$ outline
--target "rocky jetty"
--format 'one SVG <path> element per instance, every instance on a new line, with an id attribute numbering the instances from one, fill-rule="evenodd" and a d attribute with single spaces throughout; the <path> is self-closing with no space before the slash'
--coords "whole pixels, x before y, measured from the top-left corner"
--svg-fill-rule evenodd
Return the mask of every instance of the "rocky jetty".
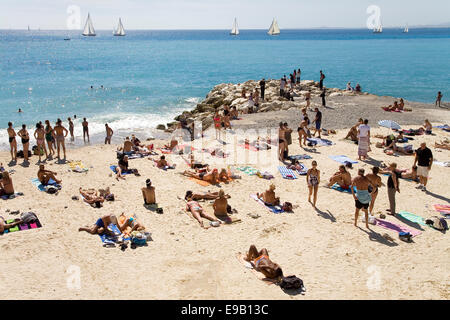
<path id="1" fill-rule="evenodd" d="M 167 130 L 163 125 L 159 125 L 158 128 L 171 132 L 175 130 L 182 120 L 189 124 L 195 121 L 201 121 L 203 125 L 203 129 L 206 129 L 213 124 L 213 115 L 216 110 L 222 111 L 225 104 L 234 107 L 236 107 L 238 111 L 243 110 L 248 104 L 248 98 L 242 98 L 242 90 L 245 89 L 247 93 L 247 97 L 251 93 L 260 88 L 259 81 L 251 80 L 240 84 L 220 84 L 214 87 L 208 94 L 204 100 L 197 104 L 196 108 L 190 111 L 185 111 L 174 119 L 176 121 L 167 124 Z M 303 80 L 300 84 L 295 87 L 292 94 L 294 101 L 291 101 L 279 95 L 280 80 L 266 80 L 265 93 L 265 99 L 259 101 L 258 113 L 281 110 L 297 109 L 306 107 L 305 96 L 309 91 L 311 94 L 311 98 L 318 97 L 321 93 L 318 82 L 310 80 Z M 362 94 L 336 88 L 326 88 L 326 97 L 359 95 Z"/>

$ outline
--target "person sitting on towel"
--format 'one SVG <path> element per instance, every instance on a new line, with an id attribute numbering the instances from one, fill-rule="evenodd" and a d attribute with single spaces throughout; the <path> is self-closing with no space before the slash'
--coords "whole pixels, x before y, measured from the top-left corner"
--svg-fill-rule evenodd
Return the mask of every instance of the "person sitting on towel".
<path id="1" fill-rule="evenodd" d="M 56 178 L 57 173 L 52 171 L 46 170 L 43 164 L 41 164 L 38 171 L 37 176 L 39 180 L 44 186 L 49 184 L 50 179 L 54 180 L 57 184 L 59 184 L 63 181 Z"/>
<path id="2" fill-rule="evenodd" d="M 126 137 L 125 142 L 124 140 L 123 152 L 126 153 L 132 153 L 133 149 L 133 143 L 131 142 L 129 137 Z"/>
<path id="3" fill-rule="evenodd" d="M 90 189 L 85 190 L 80 187 L 79 190 L 80 193 L 83 197 L 85 202 L 96 208 L 101 208 L 102 204 L 105 200 L 103 196 L 100 196 L 96 190 Z"/>
<path id="4" fill-rule="evenodd" d="M 101 235 L 105 233 L 112 235 L 115 235 L 113 231 L 109 228 L 108 228 L 111 224 L 115 224 L 119 229 L 120 231 L 120 227 L 116 216 L 112 214 L 108 214 L 103 216 L 96 221 L 94 225 L 90 226 L 82 227 L 79 228 L 79 232 L 83 231 L 88 232 L 88 233 L 93 235 L 97 234 Z"/>
<path id="5" fill-rule="evenodd" d="M 221 169 L 220 174 L 219 172 L 218 180 L 221 182 L 226 182 L 226 183 L 230 181 L 231 177 L 231 173 L 227 172 L 227 170 L 225 169 Z"/>
<path id="6" fill-rule="evenodd" d="M 171 140 L 169 145 L 165 144 L 167 145 L 164 145 L 164 148 L 171 150 L 172 150 L 178 146 L 178 142 L 175 138 L 171 138 L 173 139 Z"/>
<path id="7" fill-rule="evenodd" d="M 350 138 L 352 142 L 353 141 L 358 141 L 357 130 L 358 132 L 358 127 L 364 122 L 362 118 L 361 117 L 358 121 L 358 123 L 351 128 L 348 132 L 346 137 L 343 139 L 347 139 Z"/>
<path id="8" fill-rule="evenodd" d="M 170 166 L 166 160 L 165 156 L 163 154 L 160 158 L 160 160 L 154 160 L 156 164 L 157 168 L 162 169 L 174 169 L 175 167 L 175 165 Z"/>
<path id="9" fill-rule="evenodd" d="M 257 193 L 257 197 L 261 200 L 267 205 L 272 206 L 281 204 L 280 203 L 280 198 L 275 196 L 275 190 L 276 188 L 274 184 L 271 184 L 268 190 L 262 193 L 261 194 Z"/>
<path id="10" fill-rule="evenodd" d="M 330 179 L 329 182 L 328 187 L 332 187 L 335 183 L 338 183 L 341 188 L 345 189 L 349 189 L 352 182 L 351 174 L 347 171 L 345 165 L 340 165 L 339 167 L 339 171 L 334 174 Z"/>
<path id="11" fill-rule="evenodd" d="M 187 198 L 191 198 L 195 201 L 204 200 L 216 200 L 219 196 L 219 192 L 209 192 L 202 194 L 194 193 L 191 191 L 187 191 L 185 196 L 185 200 L 189 199 Z M 226 195 L 223 196 L 227 199 L 231 198 L 232 197 L 226 194 Z"/>
<path id="12" fill-rule="evenodd" d="M 207 214 L 197 201 L 193 200 L 192 196 L 188 197 L 187 200 L 186 206 L 185 210 L 191 212 L 192 216 L 198 221 L 202 228 L 206 228 L 205 227 L 203 223 L 202 217 L 207 219 L 213 222 L 221 222 L 216 218 L 212 217 Z"/>
<path id="13" fill-rule="evenodd" d="M 264 248 L 260 251 L 258 251 L 255 245 L 251 245 L 247 254 L 245 260 L 251 263 L 255 270 L 264 274 L 265 277 L 270 279 L 277 280 L 277 282 L 281 281 L 283 277 L 283 272 L 280 266 L 270 260 L 269 255 L 267 249 Z"/>
<path id="14" fill-rule="evenodd" d="M 150 179 L 147 179 L 146 182 L 146 187 L 142 188 L 142 192 L 144 200 L 144 204 L 147 205 L 155 204 L 156 202 L 155 191 L 155 187 L 153 187 Z"/>
<path id="15" fill-rule="evenodd" d="M 23 221 L 19 219 L 11 223 L 6 223 L 6 221 L 1 215 L 0 217 L 0 234 L 3 234 L 5 230 L 7 230 L 23 223 Z"/>
<path id="16" fill-rule="evenodd" d="M 0 173 L 0 196 L 6 195 L 7 196 L 14 195 L 15 192 L 12 180 L 9 174 L 10 173 L 6 171 Z"/>
<path id="17" fill-rule="evenodd" d="M 186 176 L 191 177 L 208 182 L 214 185 L 219 183 L 219 179 L 218 181 L 219 176 L 218 171 L 217 169 L 213 169 L 213 171 L 208 173 L 209 172 L 203 172 L 199 173 L 195 172 L 191 172 L 186 170 L 183 174 Z"/>
<path id="18" fill-rule="evenodd" d="M 291 164 L 286 167 L 288 169 L 299 171 L 303 171 L 304 169 L 304 168 L 300 163 L 298 160 L 294 160 L 293 159 L 292 164 Z"/>
<path id="19" fill-rule="evenodd" d="M 214 212 L 215 215 L 218 216 L 226 216 L 228 212 L 227 207 L 228 209 L 228 204 L 227 199 L 223 190 L 220 190 L 218 193 L 218 197 L 213 204 Z"/>
<path id="20" fill-rule="evenodd" d="M 129 171 L 128 166 L 129 164 L 127 155 L 126 155 L 118 161 L 118 165 L 115 170 L 117 174 L 116 179 L 119 180 L 119 178 L 124 179 L 126 178 L 121 174 Z"/>

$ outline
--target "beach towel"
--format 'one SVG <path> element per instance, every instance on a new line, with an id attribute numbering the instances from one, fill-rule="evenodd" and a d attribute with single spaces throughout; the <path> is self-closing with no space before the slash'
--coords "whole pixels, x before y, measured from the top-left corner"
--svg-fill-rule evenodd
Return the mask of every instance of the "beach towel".
<path id="1" fill-rule="evenodd" d="M 263 201 L 256 196 L 258 195 L 253 194 L 249 196 L 257 202 L 271 212 L 278 214 L 284 212 L 280 206 L 270 206 L 265 204 L 264 201 Z"/>
<path id="2" fill-rule="evenodd" d="M 22 224 L 21 224 L 14 227 L 15 228 L 5 229 L 4 232 L 5 234 L 14 232 L 27 230 L 41 228 L 42 226 L 39 220 L 39 219 L 32 223 Z M 11 223 L 15 222 L 15 219 L 10 219 L 5 221 L 7 222 L 5 223 Z"/>
<path id="3" fill-rule="evenodd" d="M 434 128 L 438 128 L 448 132 L 450 132 L 450 126 L 446 124 L 447 125 L 434 126 Z"/>
<path id="4" fill-rule="evenodd" d="M 38 190 L 45 192 L 47 191 L 45 186 L 40 182 L 38 178 L 33 178 L 35 179 L 31 179 L 31 183 L 38 188 Z M 59 186 L 53 179 L 50 179 L 47 185 L 48 186 L 53 186 L 60 190 L 62 188 L 60 184 Z"/>
<path id="5" fill-rule="evenodd" d="M 307 138 L 307 141 L 313 144 L 313 145 L 324 146 L 330 146 L 334 144 L 332 141 L 326 139 L 316 138 Z"/>
<path id="6" fill-rule="evenodd" d="M 69 165 L 71 171 L 74 172 L 81 173 L 89 171 L 89 169 L 84 167 L 83 163 L 80 161 L 76 162 L 70 162 Z"/>
<path id="7" fill-rule="evenodd" d="M 248 166 L 244 167 L 237 167 L 236 169 L 247 174 L 248 175 L 256 175 L 259 170 L 256 169 Z"/>
<path id="8" fill-rule="evenodd" d="M 346 189 L 343 189 L 340 185 L 336 183 L 337 184 L 334 184 L 331 188 L 331 189 L 342 192 L 351 193 L 351 189 L 350 188 Z M 354 189 L 355 194 L 357 190 L 355 186 Z"/>
<path id="9" fill-rule="evenodd" d="M 99 236 L 105 247 L 106 246 L 115 246 L 118 240 L 116 236 L 110 235 L 105 233 L 100 235 Z M 121 234 L 120 230 L 119 229 L 115 224 L 112 224 L 108 226 L 113 230 L 113 232 Z M 125 239 L 123 240 L 132 240 L 129 238 Z"/>
<path id="10" fill-rule="evenodd" d="M 197 179 L 193 177 L 189 177 L 189 181 L 190 180 L 202 186 L 209 186 L 212 184 L 207 181 Z"/>
<path id="11" fill-rule="evenodd" d="M 266 278 L 261 272 L 256 271 L 253 267 L 251 263 L 245 260 L 245 255 L 239 252 L 239 253 L 236 254 L 236 258 L 241 265 L 250 270 L 251 270 L 252 274 L 253 274 L 260 280 L 269 285 L 277 283 L 274 280 Z"/>
<path id="12" fill-rule="evenodd" d="M 116 171 L 117 166 L 116 165 L 112 165 L 111 167 L 110 165 L 110 168 L 114 173 L 118 173 Z M 122 171 L 122 175 L 127 175 L 132 173 L 130 170 L 128 171 Z"/>
<path id="13" fill-rule="evenodd" d="M 306 154 L 302 154 L 304 155 L 300 155 L 288 156 L 287 159 L 290 160 L 305 160 L 312 159 L 312 157 Z"/>
<path id="14" fill-rule="evenodd" d="M 348 162 L 353 163 L 351 164 L 356 164 L 359 162 L 354 160 L 353 160 L 344 155 L 341 155 L 337 156 L 329 156 L 331 159 L 335 161 L 340 163 L 345 164 Z"/>
<path id="15" fill-rule="evenodd" d="M 404 211 L 400 211 L 397 215 L 411 222 L 424 226 L 428 226 L 425 222 L 423 218 L 415 214 Z"/>
<path id="16" fill-rule="evenodd" d="M 294 171 L 290 169 L 288 169 L 284 166 L 279 166 L 278 169 L 280 173 L 284 179 L 291 179 L 289 180 L 297 179 L 297 178 Z"/>
<path id="17" fill-rule="evenodd" d="M 450 161 L 442 162 L 437 161 L 433 161 L 434 164 L 444 167 L 450 167 Z"/>
<path id="18" fill-rule="evenodd" d="M 438 204 L 434 204 L 433 206 L 436 211 L 447 214 L 450 214 L 450 205 Z"/>
<path id="19" fill-rule="evenodd" d="M 416 229 L 409 228 L 406 226 L 397 223 L 389 222 L 385 220 L 377 219 L 376 217 L 375 222 L 376 220 L 376 225 L 384 228 L 390 230 L 394 231 L 398 233 L 403 232 L 408 232 L 414 237 L 421 234 L 422 232 Z"/>

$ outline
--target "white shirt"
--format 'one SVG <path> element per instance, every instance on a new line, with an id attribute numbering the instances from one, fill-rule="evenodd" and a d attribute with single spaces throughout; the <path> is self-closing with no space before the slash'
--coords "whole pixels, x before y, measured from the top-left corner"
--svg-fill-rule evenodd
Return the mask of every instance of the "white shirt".
<path id="1" fill-rule="evenodd" d="M 359 137 L 367 137 L 370 130 L 370 126 L 369 125 L 361 124 L 359 127 Z"/>

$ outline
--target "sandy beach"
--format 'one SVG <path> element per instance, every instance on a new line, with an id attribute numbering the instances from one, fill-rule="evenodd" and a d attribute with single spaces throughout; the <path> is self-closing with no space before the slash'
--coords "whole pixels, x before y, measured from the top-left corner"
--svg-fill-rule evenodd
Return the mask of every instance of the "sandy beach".
<path id="1" fill-rule="evenodd" d="M 42 228 L 0 235 L 0 299 L 326 299 L 448 299 L 450 295 L 450 242 L 447 235 L 426 226 L 419 226 L 421 234 L 413 238 L 413 244 L 400 241 L 396 232 L 373 225 L 368 231 L 360 219 L 357 229 L 353 226 L 354 202 L 351 195 L 322 187 L 339 166 L 329 155 L 345 155 L 357 161 L 357 145 L 343 139 L 359 117 L 368 118 L 372 136 L 390 132 L 376 124 L 378 120 L 389 119 L 397 121 L 404 129 L 420 127 L 426 117 L 435 125 L 450 123 L 450 111 L 407 101 L 413 112 L 387 113 L 378 108 L 393 99 L 389 97 L 358 96 L 354 97 L 334 97 L 323 111 L 323 127 L 337 130 L 337 134 L 325 137 L 336 143 L 331 146 L 319 146 L 310 152 L 300 149 L 295 131 L 289 154 L 309 154 L 313 159 L 301 161 L 310 169 L 312 160 L 317 160 L 322 182 L 318 193 L 317 212 L 308 201 L 306 178 L 302 176 L 295 180 L 284 180 L 278 171 L 271 172 L 276 178 L 271 181 L 241 173 L 242 178 L 220 186 L 204 187 L 179 174 L 188 168 L 178 155 L 167 155 L 168 161 L 178 163 L 176 170 L 162 171 L 145 158 L 130 160 L 130 166 L 139 170 L 141 177 L 127 176 L 126 180 L 117 181 L 108 166 L 117 164 L 116 153 L 117 145 L 94 145 L 68 150 L 67 161 L 81 161 L 90 170 L 85 173 L 70 172 L 68 164 L 58 164 L 55 159 L 47 161 L 47 168 L 57 172 L 64 188 L 56 196 L 41 192 L 29 182 L 37 173 L 37 156 L 32 156 L 29 167 L 21 167 L 22 159 L 14 166 L 8 166 L 10 156 L 8 152 L 0 152 L 0 159 L 6 170 L 16 170 L 11 176 L 16 190 L 25 194 L 12 200 L 0 200 L 0 214 L 7 219 L 16 218 L 10 213 L 17 210 L 36 212 L 42 224 Z M 123 212 L 136 215 L 153 235 L 147 246 L 134 249 L 104 248 L 99 236 L 77 231 L 79 227 L 93 224 L 102 215 L 112 213 L 118 215 Z M 433 164 L 427 193 L 415 189 L 417 183 L 404 180 L 400 182 L 401 193 L 397 195 L 397 210 L 410 212 L 425 218 L 440 214 L 433 209 L 433 204 L 450 204 L 449 168 Z M 187 190 L 198 192 L 217 191 L 221 188 L 232 197 L 228 203 L 239 212 L 232 215 L 242 222 L 205 230 L 182 210 L 186 204 L 176 197 L 183 197 Z M 235 258 L 239 252 L 246 252 L 251 244 L 268 249 L 271 259 L 280 265 L 286 275 L 295 274 L 304 281 L 306 292 L 301 295 L 288 295 L 275 285 L 267 285 Z M 287 121 L 296 132 L 300 108 L 242 116 L 243 120 L 233 122 L 234 127 L 242 129 L 276 126 L 281 121 Z M 275 183 L 277 195 L 294 205 L 294 213 L 272 214 L 250 198 L 250 194 L 266 190 L 271 183 Z M 352 177 L 356 176 L 358 168 L 371 169 L 373 164 L 397 162 L 400 168 L 411 168 L 414 156 L 388 156 L 374 145 L 380 139 L 372 138 L 371 161 L 357 163 L 351 171 Z M 95 209 L 78 200 L 70 200 L 80 188 L 105 188 L 109 186 L 117 200 L 105 203 L 102 209 Z M 427 143 L 437 161 L 450 161 L 450 151 L 433 148 L 435 143 L 450 137 L 450 133 L 433 128 L 434 135 L 415 136 L 411 142 L 416 150 L 422 141 Z M 157 203 L 165 209 L 162 215 L 144 208 L 141 191 L 147 178 L 151 178 L 156 190 Z M 377 217 L 389 207 L 386 187 L 381 187 L 374 210 Z M 74 288 L 70 281 L 74 271 L 80 271 L 80 286 Z M 404 224 L 396 217 L 387 215 L 386 221 Z M 213 213 L 209 201 L 201 203 L 208 213 Z M 153 140 L 154 146 L 161 146 L 168 141 Z M 384 234 L 390 235 L 395 241 L 385 240 Z M 257 213 L 260 217 L 255 219 L 248 215 Z M 387 183 L 387 177 L 382 175 L 383 183 Z"/>

